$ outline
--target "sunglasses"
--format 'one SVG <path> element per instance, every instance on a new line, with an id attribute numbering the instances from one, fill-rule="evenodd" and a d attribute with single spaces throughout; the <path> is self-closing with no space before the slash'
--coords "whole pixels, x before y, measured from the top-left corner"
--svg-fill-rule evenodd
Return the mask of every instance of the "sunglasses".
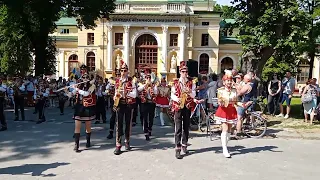
<path id="1" fill-rule="evenodd" d="M 189 71 L 181 71 L 181 73 L 187 73 Z"/>
<path id="2" fill-rule="evenodd" d="M 127 72 L 127 70 L 121 70 L 121 72 Z"/>
<path id="3" fill-rule="evenodd" d="M 149 76 L 147 76 L 146 79 L 151 79 L 151 77 Z"/>

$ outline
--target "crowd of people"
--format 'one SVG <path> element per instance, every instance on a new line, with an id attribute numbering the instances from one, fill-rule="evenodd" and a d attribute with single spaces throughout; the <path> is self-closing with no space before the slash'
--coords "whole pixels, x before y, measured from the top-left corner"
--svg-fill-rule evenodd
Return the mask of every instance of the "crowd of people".
<path id="1" fill-rule="evenodd" d="M 79 152 L 80 129 L 83 122 L 86 130 L 87 149 L 91 146 L 91 124 L 92 120 L 97 124 L 106 123 L 106 109 L 111 108 L 110 125 L 108 139 L 114 138 L 114 130 L 116 142 L 114 154 L 118 155 L 122 153 L 121 149 L 124 144 L 126 151 L 131 149 L 130 142 L 131 128 L 137 124 L 137 117 L 139 117 L 142 126 L 146 141 L 150 141 L 152 136 L 152 130 L 157 110 L 160 110 L 159 116 L 161 126 L 165 125 L 165 116 L 168 109 L 174 114 L 175 134 L 175 156 L 178 160 L 183 158 L 181 152 L 188 154 L 187 148 L 189 135 L 190 117 L 195 108 L 196 104 L 202 104 L 206 112 L 216 110 L 215 119 L 222 124 L 221 142 L 224 156 L 229 158 L 230 156 L 227 145 L 232 133 L 232 127 L 236 126 L 236 132 L 234 138 L 239 138 L 243 135 L 241 131 L 242 119 L 246 110 L 254 110 L 257 103 L 257 99 L 261 92 L 259 88 L 260 79 L 252 71 L 245 74 L 240 73 L 235 70 L 226 70 L 224 74 L 220 76 L 214 74 L 209 76 L 202 76 L 199 82 L 188 76 L 188 68 L 183 60 L 179 66 L 180 76 L 168 84 L 164 76 L 159 81 L 149 69 L 130 78 L 127 64 L 121 61 L 121 67 L 115 71 L 115 76 L 109 79 L 105 79 L 92 72 L 88 72 L 85 65 L 81 66 L 81 77 L 71 77 L 68 81 L 62 78 L 56 79 L 47 77 L 37 78 L 32 77 L 11 79 L 0 77 L 0 107 L 1 131 L 7 130 L 7 125 L 4 113 L 4 104 L 14 105 L 15 121 L 25 120 L 24 105 L 35 106 L 34 114 L 39 113 L 37 125 L 46 121 L 45 113 L 46 106 L 55 107 L 57 100 L 60 114 L 64 116 L 64 110 L 67 100 L 74 109 L 75 128 L 73 137 L 75 142 L 74 151 Z M 291 73 L 287 72 L 282 82 L 275 73 L 267 86 L 268 96 L 268 112 L 275 116 L 278 105 L 280 112 L 279 117 L 288 118 L 290 113 L 290 103 L 295 89 L 295 80 L 291 77 Z M 317 95 L 315 81 L 310 81 L 303 91 L 305 113 L 313 118 Z M 285 113 L 282 104 L 286 102 L 287 108 Z M 304 94 L 311 95 L 305 98 Z M 217 103 L 212 99 L 218 99 Z"/>

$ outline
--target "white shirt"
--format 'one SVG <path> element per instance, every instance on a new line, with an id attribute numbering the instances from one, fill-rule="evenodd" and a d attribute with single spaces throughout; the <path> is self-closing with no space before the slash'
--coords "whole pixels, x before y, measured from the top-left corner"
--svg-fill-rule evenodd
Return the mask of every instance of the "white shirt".
<path id="1" fill-rule="evenodd" d="M 136 98 L 137 96 L 137 89 L 135 83 L 132 83 L 132 91 L 131 91 L 127 94 L 125 96 L 128 96 L 132 98 Z M 120 82 L 124 82 L 127 81 L 127 78 L 120 78 Z M 116 98 L 116 93 L 115 96 Z M 122 97 L 124 98 L 126 97 Z"/>
<path id="2" fill-rule="evenodd" d="M 174 84 L 171 88 L 171 99 L 176 102 L 179 102 L 179 98 L 175 95 L 176 91 L 175 86 L 174 88 Z M 194 98 L 196 95 L 196 86 L 193 82 L 192 87 L 192 89 L 190 94 L 189 94 L 191 98 Z M 179 79 L 179 83 L 181 91 L 183 90 L 183 79 L 181 76 Z M 186 83 L 187 79 L 187 77 L 185 81 Z"/>
<path id="3" fill-rule="evenodd" d="M 138 88 L 139 93 L 140 92 L 143 91 L 144 87 L 145 89 L 146 84 L 142 84 L 144 85 L 140 85 Z M 154 94 L 158 94 L 158 91 L 157 86 L 154 86 L 153 88 Z M 147 94 L 147 99 L 151 99 L 152 98 L 150 94 L 149 93 L 148 91 Z"/>

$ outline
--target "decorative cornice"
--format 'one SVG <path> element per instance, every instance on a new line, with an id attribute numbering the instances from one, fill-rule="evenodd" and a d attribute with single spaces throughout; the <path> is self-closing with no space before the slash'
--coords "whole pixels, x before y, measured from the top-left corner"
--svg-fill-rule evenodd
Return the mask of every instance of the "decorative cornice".
<path id="1" fill-rule="evenodd" d="M 162 29 L 163 33 L 167 33 L 168 31 L 168 26 L 162 26 Z"/>
<path id="2" fill-rule="evenodd" d="M 180 26 L 180 31 L 181 35 L 183 33 L 185 33 L 186 27 L 187 26 Z"/>
<path id="3" fill-rule="evenodd" d="M 130 29 L 130 26 L 128 25 L 124 26 L 123 25 L 124 31 L 124 33 L 128 33 Z"/>

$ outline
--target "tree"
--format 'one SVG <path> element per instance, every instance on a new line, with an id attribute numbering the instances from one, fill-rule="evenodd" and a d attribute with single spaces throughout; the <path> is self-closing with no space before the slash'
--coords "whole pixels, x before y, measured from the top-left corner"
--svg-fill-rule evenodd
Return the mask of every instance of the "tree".
<path id="1" fill-rule="evenodd" d="M 50 53 L 54 53 L 52 46 L 53 41 L 49 39 L 49 34 L 53 32 L 56 27 L 55 23 L 60 17 L 62 11 L 66 11 L 66 14 L 70 17 L 77 17 L 77 20 L 79 28 L 93 28 L 96 26 L 95 21 L 102 16 L 107 17 L 115 8 L 114 0 L 65 0 L 54 1 L 50 0 L 14 0 L 16 1 L 8 0 L 0 0 L 0 4 L 4 4 L 8 7 L 8 11 L 20 19 L 21 23 L 21 29 L 24 31 L 31 42 L 35 57 L 35 74 L 37 75 L 44 74 L 47 68 L 46 58 L 54 56 L 54 54 L 47 54 Z"/>
<path id="2" fill-rule="evenodd" d="M 30 46 L 31 48 L 31 43 L 25 33 L 21 30 L 19 26 L 18 19 L 7 11 L 7 7 L 3 5 L 0 5 L 0 56 L 1 62 L 0 66 L 1 68 L 0 72 L 5 73 L 9 75 L 26 75 L 30 70 L 32 62 L 31 51 Z"/>
<path id="3" fill-rule="evenodd" d="M 241 40 L 243 49 L 242 64 L 241 68 L 244 73 L 250 70 L 254 70 L 258 76 L 261 76 L 262 71 L 268 60 L 275 54 L 284 54 L 283 50 L 291 49 L 296 51 L 300 42 L 304 40 L 306 35 L 304 32 L 300 32 L 301 28 L 307 25 L 308 20 L 305 12 L 301 11 L 299 5 L 296 0 L 262 0 L 258 1 L 254 0 L 234 0 L 237 10 L 236 19 L 240 32 L 239 39 Z M 285 52 L 286 54 L 291 52 Z"/>
<path id="4" fill-rule="evenodd" d="M 314 64 L 315 56 L 319 51 L 320 50 L 316 47 L 320 45 L 316 42 L 317 38 L 320 38 L 320 21 L 319 23 L 320 17 L 320 0 L 301 0 L 300 3 L 301 8 L 305 11 L 308 16 L 309 22 L 308 20 L 308 25 L 303 29 L 306 31 L 307 35 L 308 38 L 302 44 L 301 42 L 300 51 L 302 53 L 306 53 L 310 60 L 309 63 L 310 64 L 309 71 L 309 78 L 312 78 Z"/>
<path id="5" fill-rule="evenodd" d="M 234 19 L 235 17 L 234 13 L 236 9 L 234 8 L 236 7 L 230 6 L 215 4 L 214 9 L 216 11 L 221 12 L 223 13 L 221 17 L 225 19 Z"/>

